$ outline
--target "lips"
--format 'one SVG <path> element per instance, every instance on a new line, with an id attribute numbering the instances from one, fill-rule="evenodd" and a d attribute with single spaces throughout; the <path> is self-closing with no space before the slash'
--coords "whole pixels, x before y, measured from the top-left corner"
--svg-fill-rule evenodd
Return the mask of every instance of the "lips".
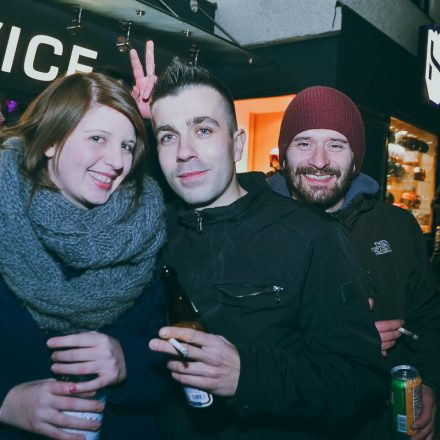
<path id="1" fill-rule="evenodd" d="M 320 183 L 324 183 L 328 182 L 334 178 L 336 176 L 333 174 L 311 174 L 307 173 L 309 174 L 302 174 L 310 181 Z"/>
<path id="2" fill-rule="evenodd" d="M 94 183 L 100 188 L 106 190 L 110 189 L 114 180 L 118 176 L 108 174 L 106 173 L 101 173 L 94 171 L 89 171 L 89 175 L 91 176 Z"/>
<path id="3" fill-rule="evenodd" d="M 196 170 L 192 171 L 180 173 L 176 176 L 183 182 L 190 182 L 195 181 L 202 177 L 206 175 L 207 171 L 208 170 Z"/>

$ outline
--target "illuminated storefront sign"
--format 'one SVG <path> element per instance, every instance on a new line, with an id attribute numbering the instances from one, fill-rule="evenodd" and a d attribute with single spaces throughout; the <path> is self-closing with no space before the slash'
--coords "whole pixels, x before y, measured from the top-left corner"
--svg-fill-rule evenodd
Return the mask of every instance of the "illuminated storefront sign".
<path id="1" fill-rule="evenodd" d="M 58 76 L 61 67 L 65 71 L 68 76 L 76 71 L 87 72 L 94 70 L 90 65 L 80 63 L 80 57 L 92 59 L 97 59 L 98 52 L 78 45 L 73 45 L 67 67 L 61 66 L 50 65 L 44 70 L 38 70 L 35 66 L 35 61 L 39 55 L 39 50 L 43 45 L 48 46 L 52 49 L 54 55 L 59 56 L 63 55 L 64 49 L 63 42 L 57 38 L 46 35 L 40 34 L 32 37 L 27 44 L 23 65 L 23 69 L 26 76 L 39 81 L 52 81 Z M 12 26 L 5 46 L 3 59 L 0 68 L 0 72 L 11 73 L 12 69 L 19 44 L 23 44 L 23 40 L 20 40 L 21 28 L 16 26 Z M 0 22 L 0 30 L 2 30 L 4 23 Z"/>
<path id="2" fill-rule="evenodd" d="M 425 83 L 429 100 L 431 104 L 438 106 L 440 105 L 440 27 L 429 26 L 427 30 L 426 47 L 425 74 Z"/>

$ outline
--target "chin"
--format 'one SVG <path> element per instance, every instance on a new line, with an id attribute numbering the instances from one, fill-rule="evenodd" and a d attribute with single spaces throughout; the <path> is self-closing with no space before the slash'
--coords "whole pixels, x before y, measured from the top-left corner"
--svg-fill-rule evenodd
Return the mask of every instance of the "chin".
<path id="1" fill-rule="evenodd" d="M 185 193 L 180 192 L 178 194 L 183 201 L 187 204 L 189 205 L 193 205 L 195 207 L 202 207 L 211 204 L 215 198 L 215 196 L 211 198 L 212 197 L 207 197 L 205 193 L 203 196 L 199 194 Z"/>
<path id="2" fill-rule="evenodd" d="M 83 205 L 88 208 L 92 208 L 95 206 L 103 205 L 104 204 L 108 202 L 110 195 L 108 195 L 104 197 L 97 197 L 85 199 L 84 198 Z"/>

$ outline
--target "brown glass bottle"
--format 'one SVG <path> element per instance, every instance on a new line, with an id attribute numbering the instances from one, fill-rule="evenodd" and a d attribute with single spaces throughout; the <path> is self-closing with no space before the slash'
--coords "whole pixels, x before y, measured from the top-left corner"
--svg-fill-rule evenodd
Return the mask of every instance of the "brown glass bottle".
<path id="1" fill-rule="evenodd" d="M 179 281 L 175 270 L 169 266 L 163 266 L 161 273 L 164 284 L 167 307 L 168 324 L 177 327 L 192 328 L 201 331 L 206 331 L 202 323 L 198 311 L 185 293 Z M 189 405 L 198 408 L 204 408 L 210 406 L 213 401 L 213 395 L 203 390 L 196 389 L 191 387 L 185 386 L 184 391 Z"/>

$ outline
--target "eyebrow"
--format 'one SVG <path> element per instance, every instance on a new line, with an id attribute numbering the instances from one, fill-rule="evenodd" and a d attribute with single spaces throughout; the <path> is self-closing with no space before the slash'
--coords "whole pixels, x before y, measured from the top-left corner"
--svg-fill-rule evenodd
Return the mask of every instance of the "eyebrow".
<path id="1" fill-rule="evenodd" d="M 209 122 L 219 127 L 219 125 L 218 121 L 208 116 L 197 116 L 199 117 L 195 117 L 187 121 L 187 126 L 195 125 L 199 124 L 203 122 Z"/>
<path id="2" fill-rule="evenodd" d="M 199 124 L 203 122 L 209 122 L 219 127 L 220 126 L 217 120 L 214 119 L 208 116 L 199 116 L 189 119 L 186 123 L 187 127 L 193 126 Z M 177 129 L 168 124 L 166 124 L 156 128 L 155 132 L 156 134 L 162 131 L 168 131 L 177 134 L 179 133 Z"/>
<path id="3" fill-rule="evenodd" d="M 179 132 L 176 129 L 171 126 L 167 124 L 160 126 L 155 129 L 155 132 L 156 134 L 160 132 L 161 131 L 169 131 L 176 134 Z"/>
<path id="4" fill-rule="evenodd" d="M 93 132 L 91 133 L 98 131 L 103 132 L 109 134 L 111 134 L 111 132 L 102 128 L 90 128 L 92 129 L 87 129 L 83 131 L 86 133 Z"/>
<path id="5" fill-rule="evenodd" d="M 97 128 L 97 129 L 84 130 L 85 133 L 96 133 L 96 131 L 105 133 L 109 135 L 110 136 L 112 136 L 112 134 L 111 132 L 101 128 Z M 135 138 L 130 138 L 124 142 L 129 142 L 136 143 L 137 141 L 137 139 Z"/>

